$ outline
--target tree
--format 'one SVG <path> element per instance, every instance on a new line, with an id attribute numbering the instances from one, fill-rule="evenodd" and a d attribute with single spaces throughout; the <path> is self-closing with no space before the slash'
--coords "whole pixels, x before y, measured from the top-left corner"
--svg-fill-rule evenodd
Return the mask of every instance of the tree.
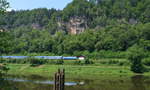
<path id="1" fill-rule="evenodd" d="M 1 41 L 0 46 L 0 54 L 3 53 L 5 46 L 7 42 L 7 39 L 5 37 L 5 33 L 7 35 L 5 32 L 1 31 L 0 32 L 0 39 L 3 39 L 1 40 L 0 41 Z M 0 0 L 0 14 L 3 14 L 6 9 L 8 8 L 9 4 L 6 0 Z M 8 71 L 8 67 L 7 69 L 4 65 L 0 65 L 0 78 L 2 75 L 3 71 Z M 2 23 L 4 22 L 0 22 L 0 26 L 1 24 Z M 6 39 L 6 43 L 5 40 L 4 39 Z M 8 44 L 7 43 L 7 45 L 8 45 Z"/>
<path id="2" fill-rule="evenodd" d="M 10 48 L 9 45 L 10 47 L 10 35 L 6 32 L 2 30 L 1 29 L 0 27 L 1 32 L 0 30 L 0 42 L 1 40 L 0 47 L 0 55 L 1 53 L 5 53 L 9 52 Z M 0 0 L 0 15 L 5 13 L 3 12 L 6 11 L 7 7 L 8 9 L 9 3 L 5 0 Z M 1 26 L 3 22 L 0 22 L 0 24 Z"/>
<path id="3" fill-rule="evenodd" d="M 83 17 L 87 16 L 88 12 L 87 11 L 89 7 L 90 9 L 90 3 L 86 0 L 73 0 L 73 2 L 67 5 L 67 6 L 63 11 L 63 18 L 65 21 L 67 17 L 68 20 L 70 17 L 80 16 L 78 17 Z"/>
<path id="4" fill-rule="evenodd" d="M 13 42 L 14 44 L 13 40 L 13 37 L 10 33 L 6 32 L 0 32 L 0 54 L 5 53 L 10 53 L 11 52 L 13 48 Z"/>
<path id="5" fill-rule="evenodd" d="M 142 63 L 142 59 L 145 57 L 143 49 L 138 47 L 139 46 L 134 46 L 134 47 L 130 49 L 130 53 L 128 57 L 129 61 L 130 59 L 131 65 L 131 71 L 133 71 L 135 73 L 143 73 L 147 70 L 146 69 L 143 65 Z"/>
<path id="6" fill-rule="evenodd" d="M 9 7 L 9 3 L 5 0 L 0 0 L 0 13 L 2 13 Z"/>
<path id="7" fill-rule="evenodd" d="M 0 0 L 0 17 L 3 13 L 4 15 L 4 13 L 9 6 L 9 3 L 5 0 Z M 2 23 L 0 19 L 0 25 L 4 23 L 3 21 Z"/>

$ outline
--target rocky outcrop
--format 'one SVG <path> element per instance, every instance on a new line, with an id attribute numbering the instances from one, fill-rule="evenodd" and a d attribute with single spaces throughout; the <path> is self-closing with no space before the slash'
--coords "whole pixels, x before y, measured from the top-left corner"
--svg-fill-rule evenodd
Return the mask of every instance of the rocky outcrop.
<path id="1" fill-rule="evenodd" d="M 83 32 L 84 32 L 87 27 L 87 22 L 85 18 L 81 17 L 74 17 L 70 19 L 68 26 L 67 26 L 69 31 L 67 31 L 71 34 L 79 34 Z"/>
<path id="2" fill-rule="evenodd" d="M 30 26 L 34 29 L 41 29 L 43 28 L 39 25 L 41 24 L 35 23 L 34 23 Z"/>
<path id="3" fill-rule="evenodd" d="M 61 26 L 65 27 L 64 26 L 66 27 L 68 33 L 71 34 L 76 34 L 74 35 L 79 34 L 85 31 L 87 27 L 87 22 L 85 18 L 83 17 L 73 17 L 71 18 L 70 18 L 68 22 L 65 22 L 61 23 L 63 22 L 59 23 L 61 22 L 58 23 L 59 27 L 63 27 Z"/>

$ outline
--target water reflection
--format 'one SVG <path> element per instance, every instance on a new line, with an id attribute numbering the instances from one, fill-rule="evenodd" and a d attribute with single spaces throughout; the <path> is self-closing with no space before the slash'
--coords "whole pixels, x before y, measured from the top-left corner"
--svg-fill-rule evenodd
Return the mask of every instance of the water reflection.
<path id="1" fill-rule="evenodd" d="M 137 90 L 146 90 L 145 86 L 145 82 L 144 82 L 146 78 L 147 77 L 145 77 L 142 75 L 138 75 L 131 77 L 131 80 L 133 85 L 130 90 L 134 90 L 132 89 Z"/>
<path id="2" fill-rule="evenodd" d="M 150 77 L 147 77 L 139 75 L 138 76 L 126 77 L 106 77 L 106 76 L 96 79 L 89 79 L 83 80 L 79 79 L 65 80 L 68 81 L 64 84 L 69 85 L 65 87 L 65 90 L 150 90 Z M 35 79 L 34 76 L 28 77 L 15 77 L 17 76 L 9 77 L 8 76 L 4 79 L 0 79 L 0 90 L 53 90 L 53 83 L 50 79 L 38 76 L 35 76 Z M 67 82 L 69 81 L 74 81 L 72 82 Z M 73 85 L 70 85 L 71 84 Z"/>
<path id="3" fill-rule="evenodd" d="M 0 90 L 19 90 L 17 87 L 13 85 L 14 84 L 10 82 L 5 80 L 2 78 L 0 78 Z"/>
<path id="4" fill-rule="evenodd" d="M 28 82 L 36 84 L 48 84 L 53 85 L 54 83 L 54 81 L 44 80 L 29 80 L 16 78 L 6 78 L 3 80 L 7 81 L 20 82 Z M 82 82 L 76 83 L 78 82 L 65 82 L 66 87 L 67 86 L 71 86 L 83 84 L 85 82 L 80 83 Z"/>

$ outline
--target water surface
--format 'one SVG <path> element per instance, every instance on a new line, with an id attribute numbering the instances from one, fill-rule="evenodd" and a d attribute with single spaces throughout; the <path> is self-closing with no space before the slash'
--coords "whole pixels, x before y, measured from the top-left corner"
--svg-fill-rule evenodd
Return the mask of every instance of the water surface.
<path id="1" fill-rule="evenodd" d="M 101 78 L 93 79 L 67 79 L 65 83 L 65 90 L 150 90 L 150 77 L 146 76 L 143 76 L 139 75 L 137 76 L 128 77 L 122 76 L 118 77 L 114 77 L 108 76 L 110 77 L 102 76 Z M 52 79 L 41 77 L 40 76 L 38 77 L 35 76 L 27 77 L 8 76 L 3 79 L 1 79 L 0 84 L 0 90 L 53 90 L 53 83 Z"/>

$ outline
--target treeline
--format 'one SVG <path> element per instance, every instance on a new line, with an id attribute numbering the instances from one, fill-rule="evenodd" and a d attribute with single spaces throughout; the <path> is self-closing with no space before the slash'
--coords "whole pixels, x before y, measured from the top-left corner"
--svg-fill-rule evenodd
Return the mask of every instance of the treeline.
<path id="1" fill-rule="evenodd" d="M 53 13 L 58 11 L 54 10 L 56 9 L 51 9 L 49 10 L 45 8 L 41 8 L 37 9 L 29 10 L 25 10 L 15 11 L 13 10 L 2 15 L 0 15 L 0 21 L 3 21 L 3 25 L 0 26 L 3 27 L 5 29 L 14 29 L 18 27 L 24 26 L 28 27 L 31 26 L 35 27 L 34 26 L 38 28 L 45 28 L 51 18 Z"/>
<path id="2" fill-rule="evenodd" d="M 100 29 L 107 26 L 111 25 L 126 24 L 135 24 L 142 23 L 144 24 L 150 22 L 150 1 L 148 0 L 74 0 L 66 6 L 63 10 L 50 9 L 42 8 L 30 10 L 24 10 L 7 12 L 5 15 L 0 15 L 0 21 L 4 21 L 4 23 L 5 24 L 1 25 L 1 28 L 9 29 L 13 29 L 17 28 L 21 26 L 32 27 L 36 27 L 39 29 L 44 29 L 48 30 L 52 34 L 54 34 L 61 29 L 66 32 L 66 28 L 65 27 L 61 28 L 58 28 L 58 26 L 57 22 L 69 22 L 67 21 L 71 19 L 69 18 L 77 17 L 81 17 L 85 19 L 86 19 L 88 28 L 93 29 L 97 28 Z"/>
<path id="3" fill-rule="evenodd" d="M 94 54 L 94 55 L 103 51 L 105 54 L 105 51 L 114 52 L 124 52 L 134 47 L 139 48 L 143 48 L 146 52 L 150 51 L 150 1 L 148 0 L 87 0 L 74 0 L 69 4 L 62 10 L 57 10 L 53 9 L 49 10 L 45 9 L 37 9 L 29 11 L 30 10 L 20 11 L 12 11 L 0 16 L 0 20 L 4 20 L 4 24 L 0 26 L 5 29 L 10 30 L 5 32 L 0 32 L 0 41 L 2 42 L 0 46 L 0 53 L 5 54 L 15 54 L 20 53 L 24 54 L 29 53 L 52 53 L 56 55 L 61 55 L 65 54 L 74 55 L 89 55 L 89 53 Z M 87 22 L 88 28 L 85 32 L 78 35 L 72 35 L 68 34 L 65 27 L 59 29 L 57 22 L 59 21 L 64 22 L 68 22 L 69 19 L 73 17 L 78 17 L 76 16 L 85 18 Z M 32 28 L 35 27 L 40 27 L 38 28 Z"/>
<path id="4" fill-rule="evenodd" d="M 88 24 L 89 28 L 102 27 L 108 26 L 109 25 L 124 24 L 124 23 L 128 24 L 145 23 L 146 23 L 150 21 L 150 10 L 149 12 L 150 6 L 150 1 L 148 0 L 87 0 L 73 0 L 73 2 L 69 4 L 68 5 L 63 11 L 62 16 L 63 16 L 62 18 L 63 20 L 67 20 L 71 17 L 78 16 L 82 17 L 86 17 Z"/>
<path id="5" fill-rule="evenodd" d="M 13 31 L 7 33 L 9 33 L 10 34 L 8 38 L 5 37 L 0 39 L 6 43 L 4 44 L 5 43 L 2 44 L 0 49 L 1 53 L 45 53 L 53 53 L 57 55 L 67 54 L 71 55 L 75 55 L 85 53 L 99 52 L 103 50 L 104 51 L 110 51 L 114 52 L 121 51 L 126 51 L 131 48 L 133 47 L 137 47 L 142 48 L 146 51 L 150 51 L 150 28 L 150 23 L 146 23 L 148 24 L 129 25 L 125 25 L 111 26 L 104 28 L 106 29 L 96 30 L 96 31 L 92 29 L 78 35 L 68 35 L 64 33 L 66 32 L 58 32 L 54 35 L 52 35 L 46 30 L 34 30 L 23 27 L 21 27 Z"/>

